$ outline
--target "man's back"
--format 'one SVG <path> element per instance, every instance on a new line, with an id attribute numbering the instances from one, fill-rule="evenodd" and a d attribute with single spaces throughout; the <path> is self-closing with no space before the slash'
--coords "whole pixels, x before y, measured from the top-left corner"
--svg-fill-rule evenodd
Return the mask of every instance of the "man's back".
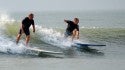
<path id="1" fill-rule="evenodd" d="M 71 32 L 75 29 L 77 29 L 79 32 L 79 27 L 76 23 L 75 25 L 73 21 L 67 21 L 68 24 L 67 29 L 67 30 Z"/>

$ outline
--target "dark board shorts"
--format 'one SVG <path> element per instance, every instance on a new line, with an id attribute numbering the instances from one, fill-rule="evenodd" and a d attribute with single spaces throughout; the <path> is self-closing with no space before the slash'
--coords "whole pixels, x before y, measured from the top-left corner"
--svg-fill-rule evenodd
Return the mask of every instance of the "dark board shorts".
<path id="1" fill-rule="evenodd" d="M 30 35 L 30 33 L 29 29 L 23 29 L 26 36 Z M 20 29 L 19 32 L 19 34 L 22 34 L 22 29 Z"/>
<path id="2" fill-rule="evenodd" d="M 73 34 L 67 30 L 66 29 L 65 36 L 66 37 L 71 36 Z"/>

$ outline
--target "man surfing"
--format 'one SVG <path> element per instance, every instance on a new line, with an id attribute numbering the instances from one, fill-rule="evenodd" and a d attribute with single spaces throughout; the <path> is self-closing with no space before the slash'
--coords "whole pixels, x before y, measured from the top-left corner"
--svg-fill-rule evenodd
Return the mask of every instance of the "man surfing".
<path id="1" fill-rule="evenodd" d="M 34 18 L 34 14 L 31 13 L 27 16 L 29 17 L 24 18 L 22 21 L 21 27 L 17 36 L 16 43 L 18 44 L 19 41 L 22 34 L 25 33 L 26 37 L 26 46 L 28 46 L 28 43 L 30 39 L 30 30 L 29 29 L 32 24 L 33 30 L 34 33 L 35 31 L 35 26 L 33 18 Z"/>
<path id="2" fill-rule="evenodd" d="M 71 36 L 72 38 L 72 42 L 74 38 L 79 39 L 79 27 L 78 22 L 79 24 L 79 19 L 78 18 L 74 18 L 74 20 L 72 21 L 68 20 L 64 20 L 64 22 L 66 22 L 68 24 L 66 29 L 65 36 L 66 37 Z"/>

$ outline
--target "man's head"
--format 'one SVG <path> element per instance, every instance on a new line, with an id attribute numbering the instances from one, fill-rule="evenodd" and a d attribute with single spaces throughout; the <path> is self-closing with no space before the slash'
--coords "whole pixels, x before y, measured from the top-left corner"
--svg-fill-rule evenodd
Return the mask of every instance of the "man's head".
<path id="1" fill-rule="evenodd" d="M 78 18 L 74 18 L 74 23 L 77 24 L 79 23 L 79 19 Z"/>
<path id="2" fill-rule="evenodd" d="M 29 17 L 30 21 L 31 20 L 34 18 L 34 14 L 30 13 L 28 17 Z"/>

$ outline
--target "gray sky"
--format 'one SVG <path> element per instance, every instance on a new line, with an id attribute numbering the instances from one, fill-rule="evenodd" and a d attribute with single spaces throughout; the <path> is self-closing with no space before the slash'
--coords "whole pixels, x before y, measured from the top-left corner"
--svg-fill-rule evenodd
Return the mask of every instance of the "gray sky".
<path id="1" fill-rule="evenodd" d="M 88 10 L 125 10 L 125 0 L 0 0 L 0 10 L 15 11 L 73 11 Z"/>

